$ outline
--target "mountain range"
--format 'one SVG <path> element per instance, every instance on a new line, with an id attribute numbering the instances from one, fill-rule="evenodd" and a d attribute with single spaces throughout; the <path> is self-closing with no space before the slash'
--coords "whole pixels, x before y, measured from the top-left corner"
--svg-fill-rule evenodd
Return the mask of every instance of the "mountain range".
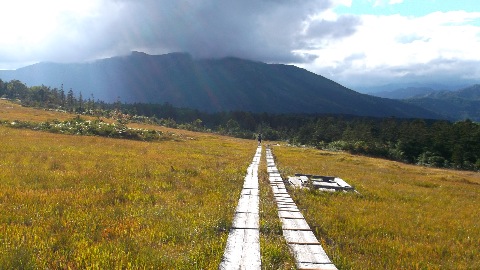
<path id="1" fill-rule="evenodd" d="M 464 88 L 454 91 L 435 91 L 415 96 L 404 100 L 404 101 L 421 107 L 440 114 L 445 118 L 452 120 L 458 120 L 469 119 L 480 123 L 480 85 L 477 84 L 470 87 Z"/>
<path id="2" fill-rule="evenodd" d="M 292 65 L 270 64 L 231 57 L 216 59 L 194 59 L 187 53 L 176 53 L 161 55 L 150 55 L 139 52 L 133 52 L 129 55 L 97 60 L 93 62 L 65 64 L 55 63 L 40 63 L 15 70 L 0 71 L 0 79 L 5 81 L 17 79 L 30 86 L 43 85 L 59 88 L 72 89 L 77 93 L 82 92 L 83 96 L 111 102 L 118 99 L 126 103 L 142 102 L 153 103 L 169 103 L 175 106 L 196 109 L 207 112 L 230 111 L 243 111 L 277 113 L 314 113 L 343 114 L 380 117 L 425 118 L 440 118 L 444 117 L 430 110 L 420 107 L 414 102 L 409 103 L 358 93 L 324 77 Z"/>

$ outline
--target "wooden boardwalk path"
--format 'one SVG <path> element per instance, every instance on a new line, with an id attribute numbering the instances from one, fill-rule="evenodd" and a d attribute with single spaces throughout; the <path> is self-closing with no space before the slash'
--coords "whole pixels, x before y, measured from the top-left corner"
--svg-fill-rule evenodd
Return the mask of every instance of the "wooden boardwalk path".
<path id="1" fill-rule="evenodd" d="M 283 234 L 287 243 L 295 258 L 297 269 L 322 269 L 326 270 L 337 269 L 328 257 L 317 239 L 294 202 L 291 198 L 286 189 L 283 181 L 277 168 L 272 154 L 271 149 L 267 148 L 266 152 L 267 168 L 270 183 L 278 208 L 278 215 L 281 221 L 282 225 Z"/>
<path id="2" fill-rule="evenodd" d="M 259 146 L 256 151 L 255 155 L 251 164 L 248 168 L 240 198 L 237 206 L 233 223 L 228 238 L 222 261 L 218 269 L 261 269 L 260 245 L 259 236 L 259 199 L 258 168 L 261 157 L 262 148 Z"/>

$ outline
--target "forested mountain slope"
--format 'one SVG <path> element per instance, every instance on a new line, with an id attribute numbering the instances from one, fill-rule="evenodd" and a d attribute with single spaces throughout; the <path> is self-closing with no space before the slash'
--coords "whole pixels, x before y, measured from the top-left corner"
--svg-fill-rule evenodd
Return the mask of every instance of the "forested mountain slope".
<path id="1" fill-rule="evenodd" d="M 188 54 L 178 53 L 163 55 L 149 55 L 133 51 L 132 55 L 99 60 L 94 62 L 73 64 L 40 63 L 13 71 L 0 71 L 0 78 L 5 81 L 15 79 L 21 80 L 29 85 L 44 85 L 55 87 L 71 88 L 77 93 L 82 91 L 84 98 L 93 95 L 95 99 L 110 101 L 120 100 L 129 103 L 135 102 L 168 103 L 178 107 L 187 107 L 209 112 L 234 110 L 241 111 L 278 113 L 326 113 L 384 117 L 394 116 L 399 117 L 440 118 L 436 114 L 416 106 L 399 101 L 375 97 L 353 91 L 335 82 L 295 66 L 276 64 L 268 64 L 235 58 L 210 59 L 196 60 Z"/>

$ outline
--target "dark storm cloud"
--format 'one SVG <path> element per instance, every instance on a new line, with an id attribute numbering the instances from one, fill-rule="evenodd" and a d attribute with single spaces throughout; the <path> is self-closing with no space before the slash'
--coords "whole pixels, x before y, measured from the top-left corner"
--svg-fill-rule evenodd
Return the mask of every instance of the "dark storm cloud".
<path id="1" fill-rule="evenodd" d="M 353 33 L 355 20 L 350 17 L 342 17 L 337 21 L 315 22 L 315 15 L 334 7 L 331 0 L 144 0 L 91 0 L 93 7 L 87 12 L 78 12 L 70 10 L 49 16 L 55 20 L 54 28 L 49 34 L 34 42 L 7 43 L 0 48 L 0 68 L 7 66 L 22 66 L 21 63 L 32 63 L 42 61 L 67 62 L 77 62 L 127 54 L 133 50 L 141 51 L 152 54 L 159 54 L 173 52 L 187 52 L 198 58 L 206 58 L 232 56 L 267 62 L 290 63 L 311 62 L 316 57 L 307 53 L 302 54 L 292 52 L 313 48 L 315 42 L 322 38 L 329 39 L 336 39 Z M 31 24 L 35 24 L 38 19 L 32 19 Z M 24 33 L 27 37 L 32 34 Z"/>
<path id="2" fill-rule="evenodd" d="M 292 50 L 302 50 L 306 40 L 311 40 L 310 34 L 317 38 L 323 36 L 337 38 L 353 33 L 355 20 L 350 17 L 341 17 L 339 21 L 313 23 L 313 30 L 309 30 L 306 35 L 303 31 L 311 16 L 332 7 L 329 0 L 241 0 L 206 0 L 202 1 L 184 0 L 173 1 L 169 0 L 145 0 L 141 1 L 125 0 L 112 0 L 106 3 L 104 13 L 96 22 L 96 28 L 87 23 L 79 27 L 91 42 L 86 42 L 84 54 L 88 54 L 97 50 L 102 53 L 115 55 L 133 50 L 145 51 L 149 53 L 163 53 L 177 51 L 188 52 L 198 58 L 233 56 L 269 62 L 299 62 L 312 60 L 309 56 L 303 57 L 293 54 Z"/>
<path id="3" fill-rule="evenodd" d="M 249 58 L 257 60 L 283 62 L 298 61 L 290 51 L 298 48 L 300 42 L 303 23 L 308 17 L 329 7 L 330 3 L 326 1 L 267 0 L 263 1 L 251 0 L 236 1 L 232 0 L 221 1 L 217 0 L 197 1 L 182 0 L 178 1 L 147 1 L 119 1 L 125 5 L 117 30 L 109 38 L 117 39 L 118 43 L 153 51 L 186 51 L 197 57 L 211 57 L 234 56 Z"/>

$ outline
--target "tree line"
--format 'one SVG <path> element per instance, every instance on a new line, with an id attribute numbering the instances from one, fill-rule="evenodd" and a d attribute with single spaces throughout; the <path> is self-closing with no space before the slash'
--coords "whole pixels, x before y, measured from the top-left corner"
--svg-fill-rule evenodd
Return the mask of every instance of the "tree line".
<path id="1" fill-rule="evenodd" d="M 211 113 L 207 113 L 192 109 L 175 107 L 169 103 L 159 104 L 138 103 L 122 104 L 119 97 L 115 103 L 107 103 L 94 99 L 93 94 L 86 98 L 80 93 L 76 96 L 71 88 L 66 93 L 61 85 L 60 89 L 43 86 L 28 87 L 18 80 L 4 82 L 0 80 L 0 97 L 19 101 L 25 106 L 32 106 L 84 114 L 115 117 L 122 121 L 146 122 L 171 127 L 200 131 L 206 131 L 244 138 L 254 138 L 255 134 L 262 133 L 262 137 L 267 140 L 282 140 L 294 145 L 304 145 L 329 150 L 338 150 L 426 166 L 473 170 L 480 170 L 480 124 L 468 120 L 453 122 L 442 120 L 387 118 L 379 118 L 342 115 L 284 114 L 255 113 L 238 111 Z"/>

